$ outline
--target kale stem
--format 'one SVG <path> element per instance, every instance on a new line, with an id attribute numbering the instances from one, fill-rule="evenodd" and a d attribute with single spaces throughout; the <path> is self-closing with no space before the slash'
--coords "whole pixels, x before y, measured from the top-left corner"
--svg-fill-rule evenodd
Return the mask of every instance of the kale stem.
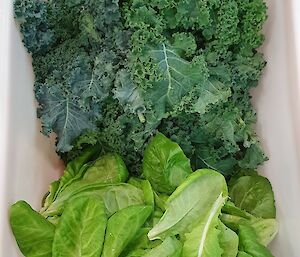
<path id="1" fill-rule="evenodd" d="M 141 123 L 145 123 L 146 121 L 145 117 L 141 111 L 138 111 L 137 113 L 140 121 Z"/>

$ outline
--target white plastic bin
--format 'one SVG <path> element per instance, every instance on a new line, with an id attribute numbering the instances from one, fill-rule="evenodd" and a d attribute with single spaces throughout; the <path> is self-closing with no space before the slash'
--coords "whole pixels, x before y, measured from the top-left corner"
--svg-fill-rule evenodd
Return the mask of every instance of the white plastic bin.
<path id="1" fill-rule="evenodd" d="M 280 233 L 272 244 L 273 253 L 277 257 L 300 257 L 300 251 L 300 109 L 300 57 L 300 20 L 299 16 L 300 6 L 299 0 L 269 0 L 269 18 L 265 27 L 266 41 L 262 50 L 265 54 L 268 64 L 259 88 L 253 91 L 255 105 L 258 112 L 257 130 L 261 138 L 270 160 L 262 167 L 262 171 L 272 182 L 277 201 L 278 219 L 280 223 Z M 16 257 L 21 255 L 11 234 L 8 222 L 8 209 L 11 204 L 20 199 L 26 200 L 36 208 L 40 207 L 40 199 L 46 191 L 50 181 L 57 178 L 61 169 L 61 164 L 54 151 L 54 145 L 46 138 L 39 133 L 40 125 L 35 113 L 36 109 L 32 88 L 33 82 L 33 75 L 29 56 L 22 45 L 20 35 L 12 16 L 12 0 L 0 0 L 0 130 L 0 166 L 0 257 Z"/>

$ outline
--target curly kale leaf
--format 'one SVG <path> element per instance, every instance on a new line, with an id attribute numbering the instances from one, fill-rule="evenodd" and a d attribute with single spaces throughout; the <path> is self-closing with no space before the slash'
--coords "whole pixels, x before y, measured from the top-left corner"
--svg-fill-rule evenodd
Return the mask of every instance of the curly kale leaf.
<path id="1" fill-rule="evenodd" d="M 219 171 L 225 174 L 230 174 L 236 167 L 249 168 L 256 167 L 265 161 L 266 157 L 263 152 L 253 128 L 253 125 L 256 121 L 256 115 L 252 108 L 248 97 L 234 94 L 229 101 L 213 108 L 208 112 L 202 115 L 196 114 L 185 115 L 184 113 L 174 118 L 170 118 L 166 120 L 159 126 L 159 130 L 171 138 L 178 143 L 192 160 L 194 168 L 205 167 L 209 167 Z"/>
<path id="2" fill-rule="evenodd" d="M 266 17 L 266 6 L 262 0 L 153 0 L 149 1 L 137 0 L 128 1 L 108 0 L 15 0 L 15 15 L 20 24 L 25 46 L 32 53 L 34 70 L 36 77 L 36 94 L 39 104 L 39 115 L 42 119 L 43 131 L 47 135 L 53 131 L 58 135 L 58 151 L 68 153 L 66 158 L 71 158 L 79 154 L 86 145 L 100 143 L 104 152 L 118 152 L 124 157 L 129 168 L 134 172 L 138 172 L 145 144 L 159 130 L 179 143 L 196 168 L 209 167 L 228 174 L 239 168 L 255 168 L 266 159 L 252 126 L 256 121 L 256 115 L 250 103 L 249 89 L 257 85 L 265 64 L 263 56 L 256 51 L 263 41 L 261 30 Z"/>
<path id="3" fill-rule="evenodd" d="M 40 69 L 46 73 L 37 77 L 36 90 L 36 96 L 39 103 L 39 117 L 42 119 L 43 131 L 46 135 L 53 131 L 57 134 L 58 139 L 57 150 L 61 152 L 65 152 L 71 150 L 73 141 L 87 129 L 96 129 L 96 122 L 103 117 L 101 109 L 104 101 L 109 95 L 115 79 L 116 68 L 114 64 L 116 56 L 110 52 L 101 52 L 93 58 L 83 51 L 82 47 L 77 47 L 75 52 L 73 53 L 75 45 L 72 45 L 72 50 L 67 57 L 62 58 L 58 57 L 64 53 L 68 53 L 69 46 L 72 42 L 67 41 L 58 48 L 43 58 L 34 60 L 34 67 L 36 67 L 36 74 L 40 74 Z M 51 111 L 51 105 L 58 106 L 59 110 Z M 52 66 L 51 62 L 44 64 L 45 60 L 56 62 Z M 55 122 L 59 120 L 66 120 L 65 125 L 61 122 Z M 46 66 L 48 69 L 41 69 Z M 63 66 L 67 63 L 67 67 Z"/>
<path id="4" fill-rule="evenodd" d="M 142 114 L 145 110 L 144 100 L 142 96 L 140 91 L 133 82 L 131 78 L 131 74 L 126 70 L 120 70 L 117 74 L 115 82 L 115 89 L 113 89 L 114 98 L 118 99 L 120 104 L 123 106 L 125 111 L 129 111 L 131 113 L 137 113 L 139 116 L 142 122 L 144 122 L 144 118 L 143 118 Z"/>
<path id="5" fill-rule="evenodd" d="M 149 51 L 151 56 L 154 61 L 154 72 L 157 73 L 157 79 L 153 83 L 152 87 L 147 90 L 147 98 L 151 100 L 155 105 L 155 109 L 159 114 L 159 116 L 163 117 L 164 113 L 171 109 L 172 111 L 181 102 L 183 97 L 195 87 L 202 84 L 206 80 L 207 74 L 206 64 L 203 58 L 195 58 L 190 62 L 185 60 L 178 55 L 175 50 L 162 43 L 160 46 Z"/>
<path id="6" fill-rule="evenodd" d="M 47 1 L 27 0 L 16 0 L 14 3 L 14 12 L 16 20 L 20 23 L 20 27 L 23 37 L 24 46 L 25 45 L 29 52 L 34 53 L 45 52 L 49 46 L 53 45 L 56 40 L 54 32 L 50 26 L 47 18 L 48 14 L 49 4 Z"/>
<path id="7" fill-rule="evenodd" d="M 121 105 L 119 105 L 119 101 L 110 96 L 103 102 L 102 117 L 106 117 L 98 120 L 96 130 L 89 130 L 74 141 L 74 149 L 65 155 L 65 159 L 70 160 L 77 156 L 79 156 L 85 147 L 90 144 L 92 145 L 99 144 L 102 148 L 103 153 L 112 152 L 118 152 L 124 159 L 131 172 L 136 173 L 140 173 L 140 166 L 144 147 L 150 135 L 144 132 L 144 126 L 135 114 L 129 113 L 124 113 Z"/>
<path id="8" fill-rule="evenodd" d="M 57 152 L 67 152 L 72 149 L 75 139 L 87 131 L 96 130 L 98 121 L 103 118 L 102 110 L 105 99 L 110 95 L 113 89 L 117 71 L 120 67 L 128 50 L 127 42 L 129 37 L 129 32 L 124 29 L 121 20 L 120 8 L 117 1 L 95 0 L 56 0 L 50 1 L 30 0 L 20 1 L 15 2 L 15 15 L 20 23 L 25 45 L 33 57 L 33 65 L 36 77 L 35 91 L 39 106 L 38 115 L 42 122 L 42 132 L 47 135 L 54 131 L 57 136 Z M 46 40 L 46 36 L 51 35 L 51 40 Z"/>
<path id="9" fill-rule="evenodd" d="M 236 0 L 239 7 L 240 27 L 239 25 L 240 33 L 241 37 L 239 46 L 240 48 L 240 52 L 245 55 L 252 56 L 253 49 L 255 49 L 261 46 L 264 40 L 264 37 L 262 33 L 262 28 L 265 21 L 266 21 L 267 15 L 266 16 L 267 7 L 265 2 L 261 0 Z"/>
<path id="10" fill-rule="evenodd" d="M 212 78 L 207 80 L 198 87 L 196 91 L 197 91 L 197 98 L 196 102 L 192 105 L 192 112 L 196 112 L 200 114 L 204 114 L 207 110 L 208 107 L 215 104 L 219 102 L 227 101 L 231 94 L 231 91 L 229 87 L 227 87 L 221 82 L 217 80 Z"/>
<path id="11" fill-rule="evenodd" d="M 208 4 L 209 1 L 205 0 L 188 0 L 184 1 L 178 1 L 177 6 L 176 4 L 176 9 L 175 20 L 176 18 L 178 24 L 182 26 L 183 28 L 187 29 L 191 28 L 192 29 L 198 29 L 203 28 L 209 24 L 210 22 L 210 15 L 209 11 Z"/>
<path id="12" fill-rule="evenodd" d="M 46 85 L 36 84 L 36 97 L 40 104 L 40 107 L 38 111 L 38 117 L 42 120 L 43 126 L 43 133 L 47 135 L 52 131 L 56 133 L 58 138 L 57 149 L 58 151 L 65 152 L 72 149 L 72 141 L 77 137 L 86 129 L 93 129 L 94 126 L 90 120 L 93 116 L 93 111 L 83 111 L 79 108 L 77 102 L 73 99 L 77 96 L 73 92 L 67 93 L 61 88 L 56 85 Z"/>

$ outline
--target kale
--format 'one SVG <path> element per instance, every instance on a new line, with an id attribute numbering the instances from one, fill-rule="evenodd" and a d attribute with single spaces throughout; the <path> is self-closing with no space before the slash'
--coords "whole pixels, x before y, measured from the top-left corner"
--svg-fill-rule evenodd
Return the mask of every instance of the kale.
<path id="1" fill-rule="evenodd" d="M 117 2 L 102 0 L 83 1 L 63 0 L 48 1 L 32 0 L 21 1 L 17 0 L 15 4 L 15 15 L 21 25 L 24 44 L 33 57 L 33 66 L 36 77 L 35 86 L 35 94 L 39 104 L 38 115 L 42 122 L 42 131 L 46 136 L 55 131 L 57 138 L 57 152 L 69 152 L 73 147 L 73 141 L 86 131 L 97 128 L 96 124 L 98 119 L 102 119 L 103 102 L 111 93 L 118 69 L 122 64 L 127 51 L 127 43 L 129 36 L 129 32 L 125 30 L 122 24 L 120 10 Z"/>
<path id="2" fill-rule="evenodd" d="M 191 160 L 194 167 L 208 167 L 213 168 L 225 174 L 229 174 L 240 168 L 255 168 L 266 160 L 253 126 L 256 121 L 256 113 L 251 104 L 250 89 L 257 86 L 265 63 L 263 56 L 256 49 L 262 45 L 264 39 L 261 30 L 266 17 L 266 6 L 263 0 L 138 0 L 126 1 L 110 0 L 15 0 L 15 17 L 20 23 L 24 44 L 33 57 L 33 65 L 36 77 L 35 90 L 39 104 L 38 115 L 42 119 L 43 132 L 46 136 L 53 132 L 57 133 L 57 150 L 67 161 L 79 155 L 85 147 L 91 144 L 101 144 L 103 152 L 119 152 L 132 172 L 140 172 L 139 164 L 146 144 L 157 131 L 161 131 L 180 145 Z"/>

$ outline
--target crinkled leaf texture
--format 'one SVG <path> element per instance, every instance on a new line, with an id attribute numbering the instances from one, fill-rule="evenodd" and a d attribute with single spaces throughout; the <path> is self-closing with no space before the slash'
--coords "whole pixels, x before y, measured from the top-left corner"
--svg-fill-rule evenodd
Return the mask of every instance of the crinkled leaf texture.
<path id="1" fill-rule="evenodd" d="M 42 86 L 36 85 L 36 96 L 38 100 L 40 105 L 38 115 L 41 119 L 43 124 L 43 132 L 47 135 L 53 130 L 57 134 L 58 138 L 57 149 L 62 152 L 66 152 L 72 149 L 72 141 L 77 137 L 85 130 L 95 128 L 91 120 L 93 117 L 93 111 L 83 111 L 79 108 L 76 100 L 73 100 L 76 98 L 76 94 L 71 95 L 67 93 L 57 85 L 52 85 Z M 80 95 L 77 95 L 78 98 Z"/>
<path id="2" fill-rule="evenodd" d="M 115 83 L 115 89 L 113 90 L 114 96 L 124 108 L 125 111 L 129 110 L 128 111 L 133 113 L 137 113 L 139 114 L 144 112 L 145 111 L 145 107 L 144 100 L 139 89 L 138 89 L 131 78 L 131 74 L 126 70 L 121 70 L 117 73 Z"/>
<path id="3" fill-rule="evenodd" d="M 196 95 L 197 97 L 192 109 L 191 108 L 191 112 L 195 112 L 200 114 L 204 114 L 206 112 L 210 105 L 216 104 L 219 102 L 227 101 L 227 100 L 231 95 L 231 90 L 227 87 L 221 82 L 215 79 L 211 78 L 207 80 L 200 84 L 196 91 Z"/>
<path id="4" fill-rule="evenodd" d="M 174 109 L 181 102 L 183 97 L 197 85 L 200 85 L 206 78 L 207 74 L 205 68 L 205 62 L 203 58 L 196 58 L 190 62 L 185 60 L 179 56 L 173 48 L 165 44 L 161 44 L 155 48 L 149 50 L 154 63 L 158 78 L 154 83 L 153 87 L 146 93 L 150 95 L 151 100 L 155 103 L 155 108 L 158 113 Z"/>

